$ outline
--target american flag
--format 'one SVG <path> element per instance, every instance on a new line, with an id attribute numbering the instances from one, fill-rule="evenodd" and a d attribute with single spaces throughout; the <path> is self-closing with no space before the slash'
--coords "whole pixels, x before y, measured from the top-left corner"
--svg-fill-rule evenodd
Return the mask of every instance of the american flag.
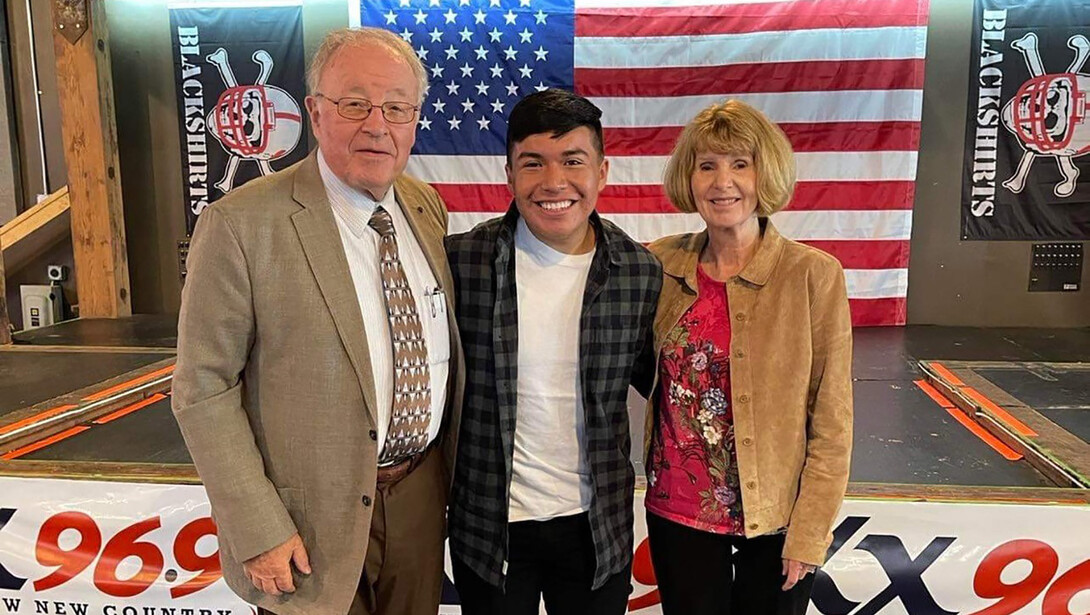
<path id="1" fill-rule="evenodd" d="M 640 241 L 703 228 L 699 217 L 675 212 L 661 188 L 664 165 L 681 128 L 707 104 L 737 97 L 760 109 L 785 130 L 796 151 L 800 181 L 790 207 L 772 217 L 778 228 L 787 236 L 828 251 L 843 262 L 855 325 L 896 325 L 905 323 L 910 231 L 920 129 L 928 0 L 574 0 L 363 0 L 351 6 L 351 23 L 386 27 L 412 44 L 429 72 L 430 86 L 408 172 L 436 186 L 451 211 L 451 232 L 462 231 L 507 209 L 510 198 L 503 172 L 507 113 L 522 96 L 550 86 L 572 89 L 602 108 L 607 157 L 611 160 L 609 184 L 599 199 L 598 210 Z"/>

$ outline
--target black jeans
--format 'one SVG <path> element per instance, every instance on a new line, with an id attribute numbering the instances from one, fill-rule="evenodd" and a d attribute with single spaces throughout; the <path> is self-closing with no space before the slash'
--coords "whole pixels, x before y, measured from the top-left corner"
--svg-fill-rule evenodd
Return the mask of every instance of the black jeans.
<path id="1" fill-rule="evenodd" d="M 543 597 L 547 612 L 553 615 L 622 615 L 627 610 L 627 601 L 631 588 L 631 564 L 622 571 L 610 577 L 602 587 L 596 590 L 591 589 L 596 562 L 588 515 L 584 513 L 545 521 L 526 521 L 509 524 L 509 547 L 505 591 L 489 584 L 461 562 L 456 556 L 452 558 L 454 580 L 464 615 L 537 615 Z"/>
<path id="2" fill-rule="evenodd" d="M 694 529 L 648 513 L 647 524 L 651 555 L 665 615 L 805 615 L 815 575 L 805 575 L 791 590 L 783 591 L 782 554 L 785 538 L 783 534 L 766 535 L 748 539 L 738 536 L 726 536 Z"/>

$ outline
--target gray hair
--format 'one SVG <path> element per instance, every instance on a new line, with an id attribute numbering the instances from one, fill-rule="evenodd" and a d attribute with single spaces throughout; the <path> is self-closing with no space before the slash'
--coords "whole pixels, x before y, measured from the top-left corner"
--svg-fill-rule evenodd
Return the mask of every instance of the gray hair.
<path id="1" fill-rule="evenodd" d="M 396 34 L 388 30 L 370 27 L 334 29 L 324 37 L 308 68 L 306 77 L 308 93 L 312 95 L 317 92 L 320 78 L 334 54 L 344 46 L 363 46 L 369 44 L 376 44 L 389 51 L 406 63 L 418 81 L 419 91 L 419 100 L 416 104 L 422 104 L 426 97 L 428 88 L 428 79 L 426 70 L 411 45 Z"/>

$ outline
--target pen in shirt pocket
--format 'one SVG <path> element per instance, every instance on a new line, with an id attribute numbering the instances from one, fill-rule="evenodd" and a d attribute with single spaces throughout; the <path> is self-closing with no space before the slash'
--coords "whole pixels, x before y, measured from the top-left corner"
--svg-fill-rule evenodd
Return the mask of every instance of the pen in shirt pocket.
<path id="1" fill-rule="evenodd" d="M 436 287 L 429 289 L 425 293 L 429 300 L 429 305 L 432 319 L 445 313 L 445 294 L 440 286 L 436 286 Z"/>

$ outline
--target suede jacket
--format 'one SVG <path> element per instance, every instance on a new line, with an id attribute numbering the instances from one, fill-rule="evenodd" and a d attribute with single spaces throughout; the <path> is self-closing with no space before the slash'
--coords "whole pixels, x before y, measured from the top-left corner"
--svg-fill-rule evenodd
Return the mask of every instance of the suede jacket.
<path id="1" fill-rule="evenodd" d="M 761 219 L 762 239 L 752 260 L 726 284 L 731 324 L 731 388 L 735 437 L 746 537 L 786 531 L 783 557 L 815 565 L 823 565 L 831 538 L 831 530 L 846 490 L 851 455 L 853 406 L 851 372 L 852 328 L 844 274 L 840 262 L 826 253 L 783 237 L 767 219 Z M 658 358 L 666 336 L 697 298 L 697 265 L 708 236 L 705 232 L 664 237 L 648 247 L 663 263 L 664 279 L 654 326 L 654 350 Z M 646 414 L 644 458 L 648 458 L 651 439 L 657 429 L 661 397 L 657 382 Z"/>

